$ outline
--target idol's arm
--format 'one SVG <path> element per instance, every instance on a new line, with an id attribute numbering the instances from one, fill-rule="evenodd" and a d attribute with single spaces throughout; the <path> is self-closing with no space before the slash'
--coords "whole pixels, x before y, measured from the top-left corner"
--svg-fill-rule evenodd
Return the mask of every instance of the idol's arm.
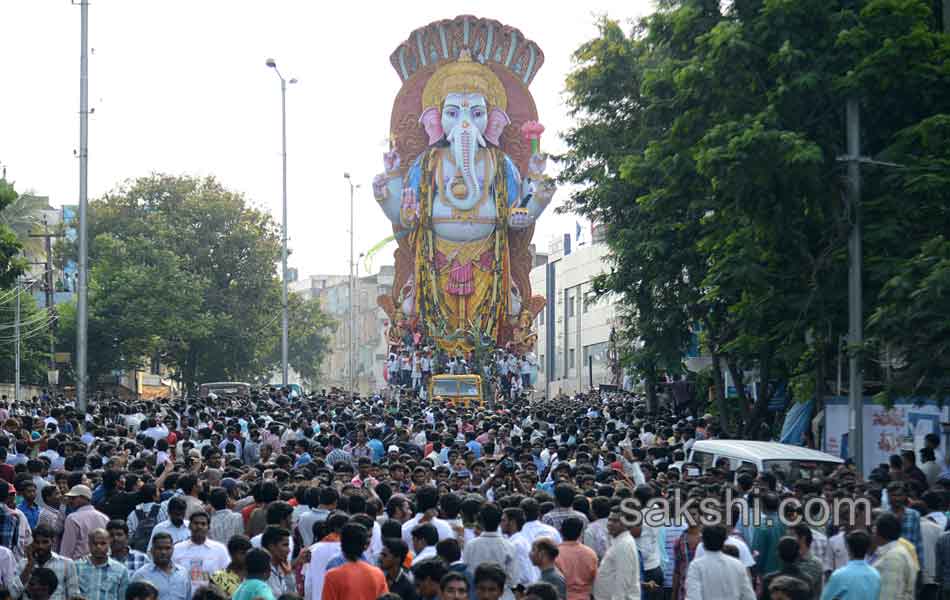
<path id="1" fill-rule="evenodd" d="M 387 176 L 386 174 L 379 174 L 373 181 L 374 196 L 385 215 L 393 224 L 400 224 L 400 214 L 403 179 L 400 175 Z"/>
<path id="2" fill-rule="evenodd" d="M 405 221 L 403 213 L 405 208 L 411 208 L 405 205 L 408 199 L 406 192 L 411 190 L 415 191 L 419 179 L 420 167 L 418 159 L 413 165 L 405 178 L 399 173 L 399 157 L 393 152 L 387 154 L 384 158 L 386 172 L 376 176 L 373 181 L 373 188 L 374 196 L 385 215 L 395 225 L 410 226 Z"/>
<path id="3" fill-rule="evenodd" d="M 547 207 L 555 191 L 554 181 L 543 173 L 547 159 L 541 155 L 534 155 L 529 162 L 529 174 L 521 180 L 518 175 L 516 166 L 512 163 L 508 164 L 509 173 L 513 173 L 515 181 L 520 181 L 518 197 L 512 208 L 522 209 L 517 211 L 513 210 L 509 219 L 509 225 L 514 228 L 522 228 L 531 226 Z"/>
<path id="4" fill-rule="evenodd" d="M 527 210 L 527 214 L 530 219 L 534 220 L 538 218 L 548 206 L 556 188 L 552 179 L 546 175 L 538 179 L 526 178 L 522 184 L 523 196 L 521 206 Z"/>

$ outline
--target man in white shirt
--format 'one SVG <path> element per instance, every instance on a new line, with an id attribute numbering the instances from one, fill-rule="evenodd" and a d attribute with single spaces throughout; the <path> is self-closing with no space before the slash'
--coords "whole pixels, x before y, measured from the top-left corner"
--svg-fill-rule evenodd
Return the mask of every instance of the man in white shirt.
<path id="1" fill-rule="evenodd" d="M 740 561 L 721 552 L 727 538 L 725 527 L 721 525 L 705 526 L 702 532 L 702 539 L 706 551 L 702 557 L 696 556 L 687 569 L 686 600 L 717 600 L 723 598 L 743 600 L 755 600 L 755 595 L 746 568 Z"/>
<path id="2" fill-rule="evenodd" d="M 502 357 L 498 359 L 496 365 L 496 369 L 498 373 L 500 379 L 505 379 L 509 372 L 509 363 Z"/>
<path id="3" fill-rule="evenodd" d="M 612 537 L 612 542 L 600 564 L 594 583 L 592 593 L 594 600 L 637 600 L 641 599 L 640 568 L 637 544 L 625 520 L 627 517 L 618 510 L 612 512 L 608 518 L 608 531 Z"/>
<path id="4" fill-rule="evenodd" d="M 433 450 L 425 458 L 432 461 L 434 467 L 438 467 L 443 465 L 442 457 L 441 456 L 442 444 L 440 440 L 437 436 L 433 443 Z"/>
<path id="5" fill-rule="evenodd" d="M 225 544 L 207 538 L 210 526 L 210 518 L 206 512 L 195 512 L 189 520 L 190 539 L 175 544 L 173 555 L 173 563 L 187 569 L 191 576 L 192 591 L 208 585 L 212 573 L 226 568 L 230 562 L 230 557 Z"/>
<path id="6" fill-rule="evenodd" d="M 171 498 L 168 502 L 167 507 L 168 519 L 160 522 L 154 526 L 148 545 L 148 551 L 151 552 L 152 541 L 157 533 L 163 532 L 169 534 L 176 545 L 179 542 L 187 540 L 191 535 L 190 526 L 189 522 L 185 519 L 185 515 L 187 508 L 185 501 L 179 496 Z"/>
<path id="7" fill-rule="evenodd" d="M 649 447 L 654 445 L 655 435 L 652 430 L 652 426 L 647 425 L 642 433 L 640 433 L 639 438 L 641 442 L 644 447 Z"/>
<path id="8" fill-rule="evenodd" d="M 934 450 L 928 447 L 920 448 L 920 459 L 919 468 L 924 474 L 926 478 L 928 486 L 934 486 L 942 470 L 943 466 L 936 461 Z"/>
<path id="9" fill-rule="evenodd" d="M 431 359 L 427 353 L 423 353 L 420 359 L 420 368 L 422 375 L 422 383 L 423 387 L 427 384 L 428 380 L 431 375 Z"/>
<path id="10" fill-rule="evenodd" d="M 521 365 L 522 387 L 527 389 L 531 387 L 532 383 L 532 376 L 534 364 L 533 355 L 528 354 L 522 358 Z"/>
<path id="11" fill-rule="evenodd" d="M 413 436 L 412 441 L 413 444 L 421 449 L 424 449 L 427 443 L 427 437 L 424 426 L 421 422 L 415 425 L 416 431 Z"/>
<path id="12" fill-rule="evenodd" d="M 54 472 L 64 470 L 65 458 L 59 454 L 59 440 L 54 438 L 48 441 L 48 449 L 45 451 L 38 454 L 38 458 L 45 457 L 50 461 L 50 470 Z M 38 487 L 38 493 L 40 490 Z"/>
<path id="13" fill-rule="evenodd" d="M 482 532 L 480 536 L 464 544 L 462 559 L 470 573 L 474 573 L 480 565 L 491 562 L 499 564 L 506 574 L 506 583 L 504 592 L 501 597 L 502 600 L 514 600 L 512 589 L 508 586 L 507 582 L 521 581 L 520 567 L 514 545 L 503 537 L 498 531 L 503 513 L 498 506 L 493 504 L 486 504 L 480 509 L 478 517 Z"/>
<path id="14" fill-rule="evenodd" d="M 421 358 L 418 352 L 413 354 L 411 375 L 412 381 L 412 390 L 418 390 L 421 384 L 422 374 Z"/>
<path id="15" fill-rule="evenodd" d="M 920 524 L 923 552 L 924 556 L 922 561 L 921 578 L 925 593 L 920 597 L 927 598 L 937 598 L 939 586 L 936 580 L 937 572 L 937 560 L 936 549 L 937 543 L 944 530 L 932 515 L 939 515 L 946 518 L 942 511 L 944 501 L 939 492 L 929 491 L 923 494 L 922 499 L 927 508 L 927 515 L 920 518 Z"/>
<path id="16" fill-rule="evenodd" d="M 540 509 L 539 503 L 533 498 L 526 498 L 520 502 L 520 507 L 524 512 L 525 522 L 520 531 L 530 545 L 537 539 L 541 537 L 549 537 L 559 545 L 562 541 L 561 535 L 557 529 L 538 520 Z"/>
<path id="17" fill-rule="evenodd" d="M 165 439 L 169 436 L 170 430 L 161 422 L 150 418 L 147 423 L 147 428 L 142 433 L 146 436 L 151 438 L 156 442 L 161 439 Z"/>
<path id="18" fill-rule="evenodd" d="M 388 383 L 391 385 L 397 385 L 399 382 L 399 362 L 397 359 L 395 354 L 391 354 L 387 364 Z"/>
<path id="19" fill-rule="evenodd" d="M 848 529 L 842 529 L 828 540 L 828 547 L 823 566 L 825 574 L 833 572 L 839 568 L 846 566 L 850 559 L 845 540 Z"/>
<path id="20" fill-rule="evenodd" d="M 439 541 L 439 537 L 437 529 L 429 523 L 422 523 L 414 528 L 411 533 L 414 555 L 412 565 L 428 559 L 437 557 L 436 545 Z"/>
<path id="21" fill-rule="evenodd" d="M 664 576 L 661 564 L 661 550 L 659 546 L 660 529 L 645 522 L 638 528 L 634 528 L 633 533 L 637 540 L 637 546 L 640 552 L 646 581 L 656 582 L 658 589 L 663 587 Z M 653 488 L 648 485 L 642 485 L 635 488 L 634 495 L 641 505 L 649 508 L 652 504 Z"/>
<path id="22" fill-rule="evenodd" d="M 434 486 L 424 485 L 417 490 L 416 495 L 417 514 L 402 525 L 402 539 L 408 546 L 412 547 L 412 531 L 424 520 L 435 527 L 438 533 L 439 541 L 454 537 L 454 532 L 447 522 L 431 515 L 427 517 L 426 512 L 437 512 L 439 497 L 438 491 Z"/>
<path id="23" fill-rule="evenodd" d="M 539 580 L 541 575 L 540 569 L 532 563 L 530 555 L 532 547 L 532 542 L 528 540 L 521 530 L 525 520 L 524 512 L 521 508 L 510 507 L 504 509 L 500 526 L 502 532 L 512 544 L 516 551 L 516 555 L 519 565 L 520 580 L 512 582 L 509 587 L 527 586 Z"/>
<path id="24" fill-rule="evenodd" d="M 305 582 L 305 591 L 304 596 L 305 600 L 321 600 L 328 562 L 341 553 L 341 547 L 339 534 L 348 519 L 347 515 L 340 513 L 333 513 L 326 521 L 326 529 L 330 533 L 310 547 L 311 557 L 309 565 L 306 569 Z"/>
<path id="25" fill-rule="evenodd" d="M 750 569 L 755 566 L 755 561 L 749 547 L 744 540 L 733 532 L 727 536 L 726 544 L 734 546 L 738 549 L 739 555 L 739 560 L 745 567 Z M 702 541 L 697 546 L 695 554 L 695 558 L 702 557 L 706 551 Z"/>

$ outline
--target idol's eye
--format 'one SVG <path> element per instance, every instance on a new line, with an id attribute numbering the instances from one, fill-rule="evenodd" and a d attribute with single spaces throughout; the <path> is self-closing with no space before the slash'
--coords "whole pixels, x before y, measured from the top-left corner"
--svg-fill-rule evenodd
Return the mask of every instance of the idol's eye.
<path id="1" fill-rule="evenodd" d="M 446 109 L 445 114 L 446 117 L 451 118 L 453 119 L 458 117 L 458 111 L 455 109 Z"/>
<path id="2" fill-rule="evenodd" d="M 472 112 L 474 118 L 479 118 L 483 117 L 485 113 L 484 112 L 481 108 L 474 108 Z"/>

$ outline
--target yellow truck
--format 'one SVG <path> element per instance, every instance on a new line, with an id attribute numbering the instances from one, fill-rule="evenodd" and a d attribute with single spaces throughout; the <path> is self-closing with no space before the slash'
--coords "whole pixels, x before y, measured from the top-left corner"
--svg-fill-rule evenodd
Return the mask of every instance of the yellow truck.
<path id="1" fill-rule="evenodd" d="M 482 378 L 478 375 L 435 375 L 429 380 L 428 397 L 435 402 L 441 402 L 450 406 L 467 408 L 474 405 L 480 408 L 484 407 L 484 401 L 482 385 Z"/>

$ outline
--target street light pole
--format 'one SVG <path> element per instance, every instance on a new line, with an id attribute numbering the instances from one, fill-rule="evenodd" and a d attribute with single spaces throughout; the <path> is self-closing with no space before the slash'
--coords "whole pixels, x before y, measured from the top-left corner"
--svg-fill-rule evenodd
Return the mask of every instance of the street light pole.
<path id="1" fill-rule="evenodd" d="M 88 14 L 89 4 L 88 0 L 80 0 L 81 16 L 80 99 L 79 196 L 78 221 L 78 269 L 76 375 L 76 395 L 77 407 L 80 413 L 85 413 L 87 409 L 86 379 L 87 375 L 87 281 L 88 259 L 87 222 L 88 190 Z"/>
<path id="2" fill-rule="evenodd" d="M 848 318 L 849 322 L 849 390 L 848 398 L 849 416 L 849 436 L 848 445 L 858 473 L 863 475 L 863 372 L 861 364 L 863 338 L 862 281 L 862 252 L 860 190 L 860 117 L 857 99 L 850 99 L 846 105 L 846 133 L 848 172 L 848 197 L 852 223 L 849 238 Z"/>
<path id="3" fill-rule="evenodd" d="M 348 384 L 351 402 L 354 397 L 354 367 L 355 341 L 354 330 L 355 326 L 354 303 L 355 284 L 354 279 L 354 202 L 355 188 L 350 175 L 347 171 L 344 176 L 349 185 L 350 193 L 350 228 L 349 283 L 349 310 L 348 339 Z"/>
<path id="4" fill-rule="evenodd" d="M 288 254 L 287 231 L 288 214 L 287 201 L 287 161 L 286 142 L 287 138 L 286 121 L 286 92 L 288 83 L 292 84 L 298 81 L 295 79 L 285 80 L 278 70 L 274 59 L 267 59 L 266 65 L 274 70 L 280 79 L 281 91 L 282 156 L 282 293 L 282 322 L 281 355 L 282 386 L 286 387 L 289 382 L 289 320 L 288 297 L 288 275 L 287 258 Z"/>
<path id="5" fill-rule="evenodd" d="M 365 253 L 360 253 L 354 263 L 355 279 L 354 277 L 355 293 L 355 301 L 354 335 L 357 351 L 355 355 L 355 359 L 356 368 L 355 372 L 356 380 L 356 388 L 359 389 L 359 373 L 363 365 L 360 359 L 360 350 L 362 346 L 360 335 L 361 327 L 359 321 L 361 313 L 361 304 L 360 300 L 361 294 L 361 290 L 359 280 L 359 262 L 363 257 Z M 357 184 L 356 188 L 360 187 Z"/>
<path id="6" fill-rule="evenodd" d="M 18 405 L 21 399 L 20 376 L 20 355 L 21 353 L 20 338 L 21 294 L 21 280 L 19 276 L 16 281 L 16 302 L 14 330 L 15 340 L 15 387 L 14 400 Z"/>

